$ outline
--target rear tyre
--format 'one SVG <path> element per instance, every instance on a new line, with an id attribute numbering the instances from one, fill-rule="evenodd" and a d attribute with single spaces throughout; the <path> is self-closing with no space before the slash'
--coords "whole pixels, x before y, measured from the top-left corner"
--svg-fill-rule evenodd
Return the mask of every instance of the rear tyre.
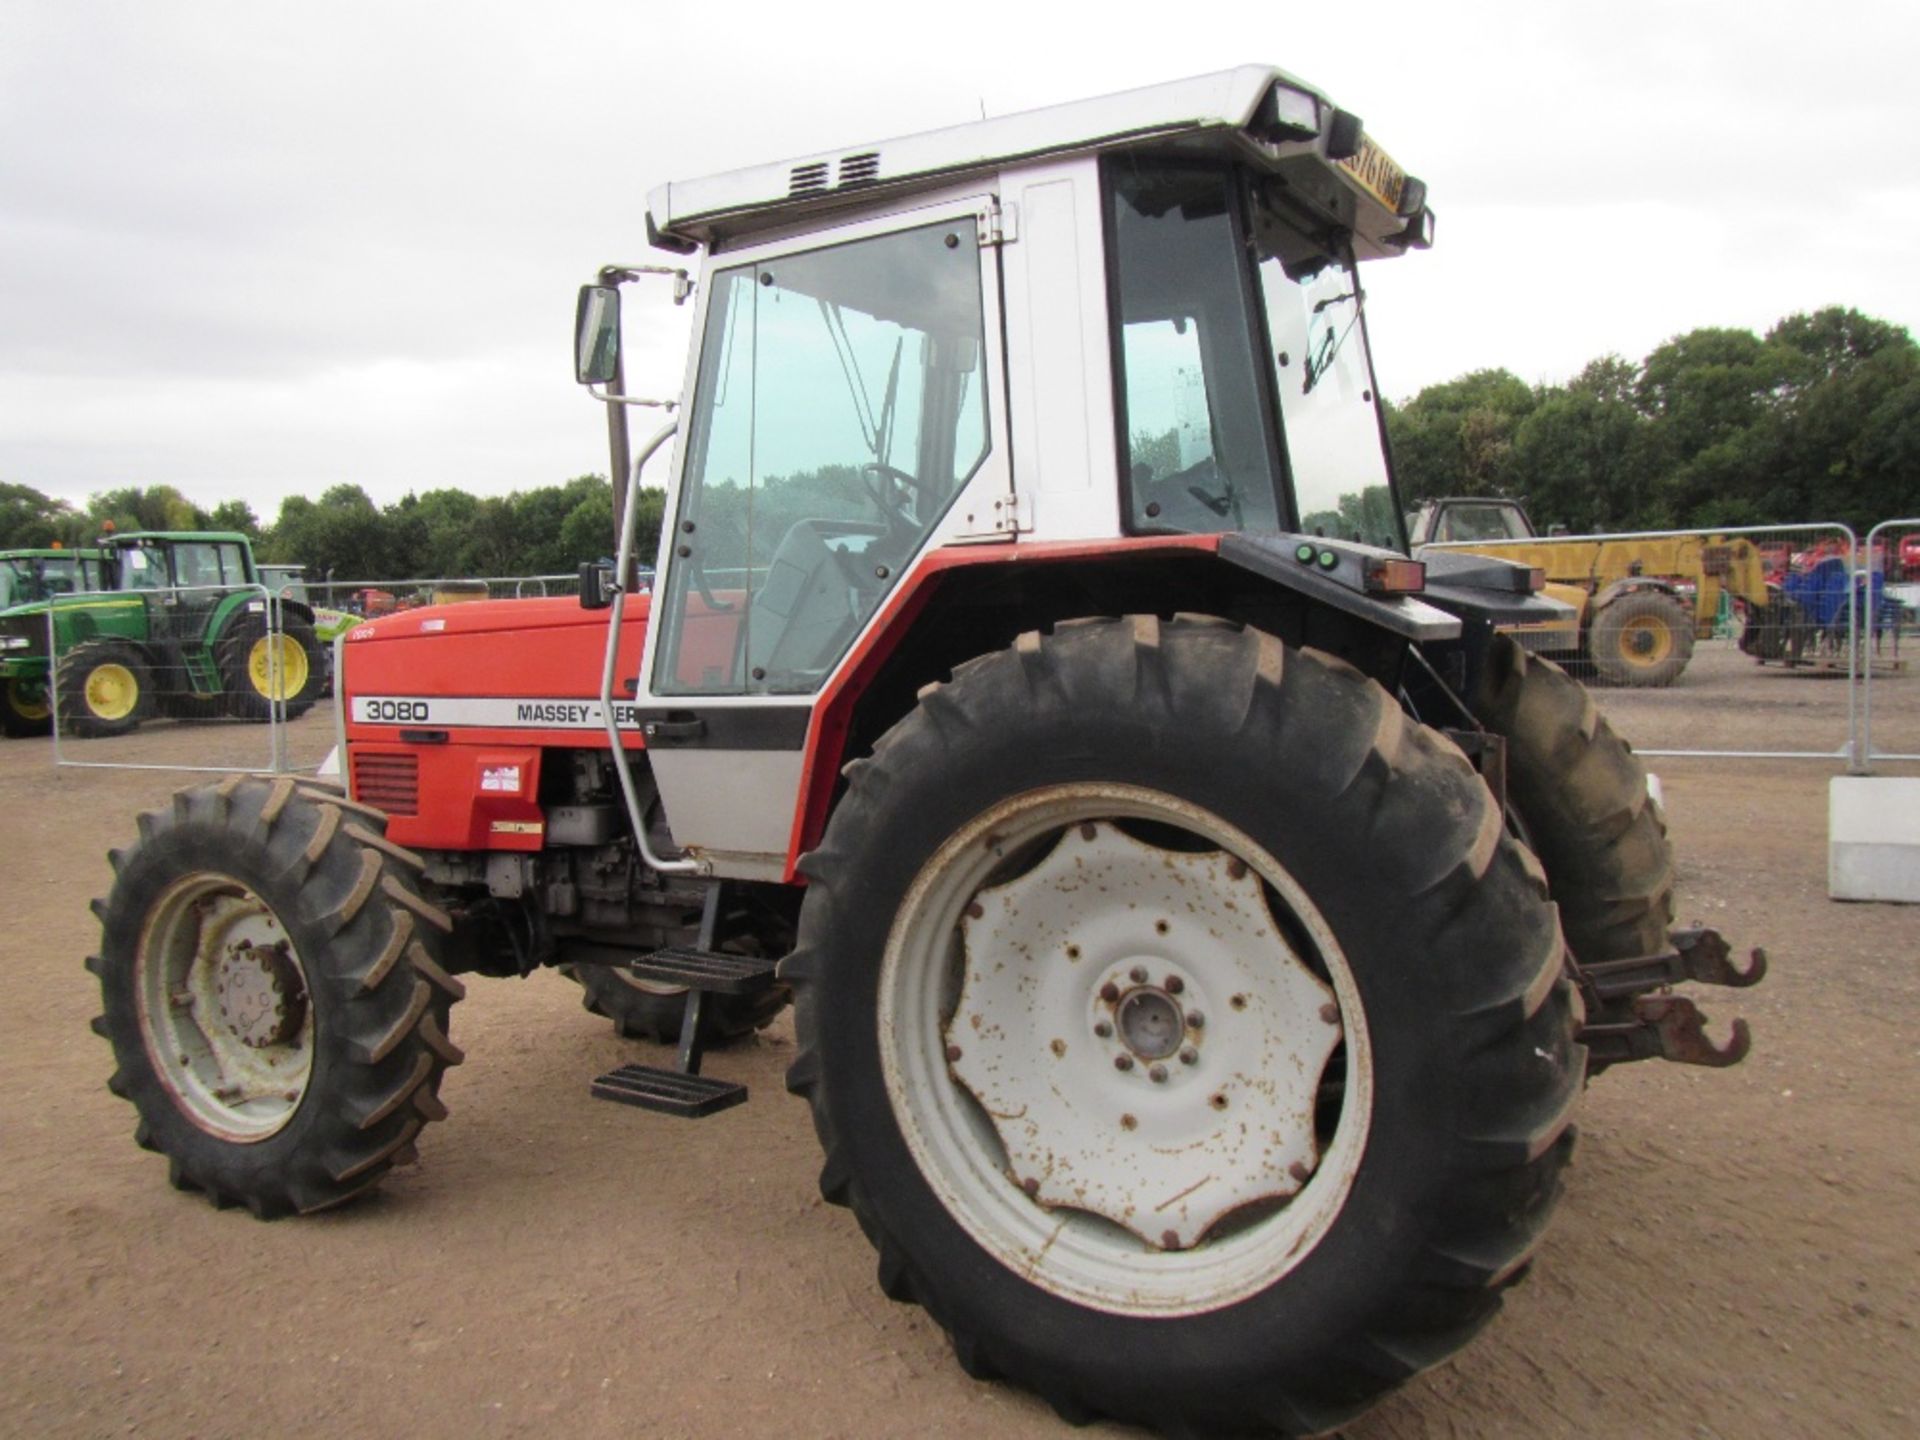
<path id="1" fill-rule="evenodd" d="M 103 738 L 132 732 L 153 711 L 152 675 L 140 651 L 128 642 L 98 638 L 76 644 L 56 663 L 55 674 L 61 724 L 66 733 L 82 738 Z"/>
<path id="2" fill-rule="evenodd" d="M 52 711 L 48 701 L 45 678 L 14 677 L 0 683 L 0 731 L 12 738 L 23 738 L 50 734 L 52 727 Z"/>
<path id="3" fill-rule="evenodd" d="M 1590 963 L 1655 954 L 1664 949 L 1673 913 L 1674 865 L 1664 821 L 1649 795 L 1645 771 L 1626 743 L 1615 734 L 1585 688 L 1550 661 L 1530 653 L 1507 636 L 1497 635 L 1471 708 L 1480 722 L 1506 739 L 1509 796 L 1544 867 L 1569 946 L 1576 960 Z"/>
<path id="4" fill-rule="evenodd" d="M 284 705 L 284 719 L 294 719 L 308 711 L 319 698 L 325 674 L 326 660 L 310 624 L 288 616 L 280 633 L 272 633 L 258 617 L 250 616 L 231 628 L 219 644 L 217 658 L 230 713 L 242 719 L 264 722 L 272 718 L 276 705 Z"/>
<path id="5" fill-rule="evenodd" d="M 1591 658 L 1598 677 L 1607 684 L 1630 687 L 1663 687 L 1669 685 L 1685 670 L 1694 646 L 1693 618 L 1684 607 L 1668 596 L 1646 590 L 1626 593 L 1607 603 L 1591 621 L 1588 640 Z"/>
<path id="6" fill-rule="evenodd" d="M 1557 1198 L 1582 1071 L 1558 927 L 1537 862 L 1515 841 L 1465 757 L 1344 664 L 1217 621 L 1136 617 L 1073 624 L 962 666 L 848 771 L 848 787 L 807 870 L 799 944 L 781 971 L 795 986 L 799 1048 L 788 1087 L 808 1099 L 825 1152 L 822 1194 L 851 1208 L 877 1249 L 883 1291 L 922 1304 L 949 1333 L 963 1367 L 1034 1388 L 1071 1421 L 1103 1416 L 1189 1434 L 1325 1430 L 1456 1350 L 1498 1309 L 1500 1290 L 1523 1272 Z"/>
<path id="7" fill-rule="evenodd" d="M 436 1094 L 443 1071 L 463 1058 L 448 1038 L 447 1014 L 464 989 L 439 963 L 449 917 L 421 894 L 419 858 L 386 840 L 379 813 L 293 781 L 238 778 L 177 793 L 169 809 L 140 816 L 140 840 L 111 856 L 116 878 L 106 901 L 94 903 L 102 922 L 100 951 L 86 963 L 100 981 L 104 1010 L 93 1029 L 112 1043 L 116 1067 L 108 1087 L 137 1110 L 136 1142 L 167 1156 L 175 1187 L 203 1192 L 218 1206 L 244 1202 L 261 1219 L 324 1209 L 372 1188 L 391 1167 L 410 1159 L 421 1127 L 447 1114 Z"/>

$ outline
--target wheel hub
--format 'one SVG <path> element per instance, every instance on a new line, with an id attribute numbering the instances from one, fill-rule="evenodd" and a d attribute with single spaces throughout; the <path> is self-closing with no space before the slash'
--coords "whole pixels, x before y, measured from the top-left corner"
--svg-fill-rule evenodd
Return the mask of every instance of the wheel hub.
<path id="1" fill-rule="evenodd" d="M 255 1050 L 286 1044 L 299 1033 L 306 1015 L 306 998 L 284 942 L 259 947 L 244 939 L 225 949 L 214 962 L 213 989 L 222 1021 L 241 1043 Z"/>
<path id="2" fill-rule="evenodd" d="M 1071 826 L 1047 857 L 1017 880 L 978 891 L 961 924 L 965 963 L 958 1002 L 945 1028 L 949 1072 L 976 1100 L 999 1136 L 1013 1180 L 1039 1206 L 1096 1213 L 1165 1251 L 1189 1248 L 1235 1210 L 1292 1196 L 1310 1179 L 1321 1157 L 1314 1110 L 1321 1075 L 1343 1032 L 1333 990 L 1289 945 L 1274 922 L 1258 875 L 1225 851 L 1174 851 L 1143 843 L 1108 822 Z"/>
<path id="3" fill-rule="evenodd" d="M 1128 1049 L 1139 1059 L 1150 1061 L 1165 1059 L 1179 1050 L 1185 1037 L 1186 1022 L 1180 1006 L 1164 989 L 1142 985 L 1124 994 L 1114 1008 L 1119 1036 Z"/>
<path id="4" fill-rule="evenodd" d="M 313 1074 L 315 1018 L 299 955 L 272 910 L 257 895 L 229 876 L 201 871 L 181 877 L 153 904 L 143 925 L 136 961 L 143 1040 L 159 1077 L 194 1125 L 224 1140 L 252 1144 L 281 1131 L 298 1109 Z"/>

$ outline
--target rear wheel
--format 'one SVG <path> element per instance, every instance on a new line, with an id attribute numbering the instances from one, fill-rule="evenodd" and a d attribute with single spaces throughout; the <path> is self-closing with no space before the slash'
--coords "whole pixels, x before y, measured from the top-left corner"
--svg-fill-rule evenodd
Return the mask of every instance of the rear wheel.
<path id="1" fill-rule="evenodd" d="M 87 963 L 100 980 L 104 1009 L 93 1028 L 113 1045 L 116 1066 L 108 1088 L 136 1106 L 136 1142 L 168 1156 L 174 1186 L 204 1192 L 217 1206 L 243 1202 L 262 1219 L 326 1208 L 373 1187 L 390 1167 L 411 1158 L 421 1128 L 447 1114 L 436 1095 L 443 1070 L 463 1058 L 447 1037 L 448 1009 L 465 992 L 437 959 L 451 920 L 419 892 L 419 858 L 386 840 L 378 813 L 291 780 L 236 779 L 177 793 L 170 809 L 140 817 L 140 841 L 113 855 L 115 884 L 96 910 L 102 921 L 100 952 Z"/>
<path id="2" fill-rule="evenodd" d="M 1610 685 L 1637 687 L 1661 687 L 1669 685 L 1681 674 L 1690 659 L 1694 643 L 1693 616 L 1673 598 L 1649 590 L 1625 593 L 1604 605 L 1592 619 L 1588 639 L 1589 651 L 1597 676 Z"/>
<path id="3" fill-rule="evenodd" d="M 270 719 L 277 705 L 284 707 L 284 718 L 291 719 L 305 713 L 318 700 L 325 671 L 325 660 L 311 626 L 289 616 L 278 633 L 271 632 L 257 617 L 250 617 L 230 629 L 218 647 L 218 662 L 231 714 L 257 722 Z"/>
<path id="4" fill-rule="evenodd" d="M 10 737 L 21 738 L 49 734 L 52 727 L 52 715 L 44 677 L 12 677 L 0 683 L 0 730 Z"/>
<path id="5" fill-rule="evenodd" d="M 97 638 L 74 645 L 57 663 L 55 673 L 61 723 L 65 732 L 85 739 L 121 735 L 136 729 L 153 709 L 151 673 L 138 648 L 124 641 Z"/>
<path id="6" fill-rule="evenodd" d="M 1490 1316 L 1539 1241 L 1556 1196 L 1582 1071 L 1557 925 L 1540 874 L 1462 755 L 1340 662 L 1214 621 L 1133 619 L 1078 623 L 961 667 L 858 763 L 808 872 L 799 944 L 781 971 L 796 987 L 800 1047 L 788 1085 L 808 1098 L 826 1153 L 822 1193 L 852 1208 L 878 1249 L 882 1288 L 929 1309 L 970 1371 L 1030 1385 L 1074 1421 L 1103 1416 L 1190 1433 L 1326 1429 L 1457 1348 Z"/>
<path id="7" fill-rule="evenodd" d="M 1506 740 L 1509 795 L 1525 826 L 1529 843 L 1543 863 L 1568 943 L 1576 960 L 1590 963 L 1655 954 L 1664 948 L 1672 917 L 1674 869 L 1665 823 L 1649 792 L 1644 768 L 1602 715 L 1588 690 L 1551 662 L 1531 654 L 1506 636 L 1496 636 L 1483 679 L 1470 704 L 1478 719 Z"/>

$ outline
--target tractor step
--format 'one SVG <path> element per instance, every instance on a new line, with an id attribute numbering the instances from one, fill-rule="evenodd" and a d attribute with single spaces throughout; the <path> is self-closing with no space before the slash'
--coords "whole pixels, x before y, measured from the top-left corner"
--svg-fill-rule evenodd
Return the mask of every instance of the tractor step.
<path id="1" fill-rule="evenodd" d="M 772 984 L 777 961 L 768 959 L 727 954 L 688 947 L 670 947 L 627 961 L 626 970 L 637 978 L 660 983 L 683 986 L 712 993 L 749 994 Z"/>
<path id="2" fill-rule="evenodd" d="M 675 1070 L 629 1063 L 593 1080 L 589 1092 L 595 1097 L 686 1118 L 700 1118 L 745 1102 L 749 1098 L 747 1085 Z"/>

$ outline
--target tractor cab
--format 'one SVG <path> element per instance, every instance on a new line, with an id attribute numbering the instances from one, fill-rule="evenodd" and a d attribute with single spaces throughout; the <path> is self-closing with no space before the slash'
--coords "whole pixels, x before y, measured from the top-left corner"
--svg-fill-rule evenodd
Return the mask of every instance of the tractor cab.
<path id="1" fill-rule="evenodd" d="M 625 410 L 654 402 L 681 411 L 641 460 L 679 431 L 667 483 L 670 504 L 642 663 L 619 679 L 638 720 L 664 726 L 652 767 L 679 837 L 723 873 L 790 874 L 792 820 L 768 795 L 804 796 L 801 753 L 820 710 L 862 660 L 885 661 L 885 616 L 926 601 L 936 575 L 1079 547 L 1082 561 L 1036 584 L 1108 590 L 1111 604 L 1145 582 L 1128 556 L 1189 551 L 1181 568 L 1201 592 L 1240 585 L 1198 561 L 1222 555 L 1277 580 L 1301 618 L 1326 605 L 1405 638 L 1458 636 L 1459 620 L 1417 597 L 1424 575 L 1406 554 L 1367 335 L 1361 265 L 1427 247 L 1434 232 L 1425 189 L 1322 93 L 1275 69 L 1247 66 L 1211 76 L 665 186 L 648 199 L 652 243 L 675 255 L 702 255 L 697 282 L 667 266 L 611 267 L 581 295 L 576 374 L 611 405 L 616 473 L 626 472 Z M 697 303 L 684 394 L 660 403 L 620 394 L 619 285 L 661 271 Z"/>
<path id="2" fill-rule="evenodd" d="M 95 590 L 100 586 L 100 552 L 96 550 L 72 550 L 54 547 L 0 552 L 0 611 L 47 600 L 58 595 Z"/>

